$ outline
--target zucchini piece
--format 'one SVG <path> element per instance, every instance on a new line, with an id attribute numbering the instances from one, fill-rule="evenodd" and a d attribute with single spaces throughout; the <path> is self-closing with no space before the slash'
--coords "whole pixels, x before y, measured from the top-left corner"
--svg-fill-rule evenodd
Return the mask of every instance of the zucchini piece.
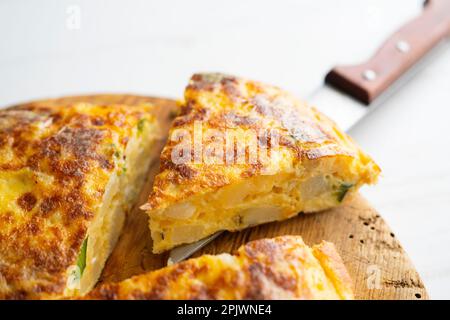
<path id="1" fill-rule="evenodd" d="M 137 124 L 138 133 L 142 133 L 143 130 L 146 122 L 146 120 L 147 119 L 143 118 L 139 120 Z"/>
<path id="2" fill-rule="evenodd" d="M 351 188 L 355 185 L 351 183 L 342 183 L 339 187 L 336 193 L 336 196 L 339 203 L 341 203 L 345 197 L 345 196 L 350 189 Z"/>
<path id="3" fill-rule="evenodd" d="M 88 236 L 83 242 L 80 252 L 77 259 L 77 265 L 80 271 L 80 277 L 82 276 L 86 266 L 86 254 L 87 248 Z"/>

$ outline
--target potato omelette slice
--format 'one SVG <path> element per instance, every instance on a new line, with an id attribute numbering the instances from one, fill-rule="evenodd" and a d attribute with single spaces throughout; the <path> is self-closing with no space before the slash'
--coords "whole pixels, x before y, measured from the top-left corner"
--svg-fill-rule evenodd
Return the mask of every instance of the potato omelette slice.
<path id="1" fill-rule="evenodd" d="M 220 230 L 234 231 L 267 222 L 287 219 L 301 212 L 310 213 L 335 207 L 362 185 L 375 183 L 380 169 L 335 123 L 312 107 L 276 87 L 232 76 L 212 73 L 193 75 L 187 87 L 180 114 L 174 121 L 167 144 L 162 152 L 160 170 L 147 204 L 141 207 L 150 215 L 150 226 L 154 252 L 159 253 L 181 244 L 194 242 Z"/>
<path id="2" fill-rule="evenodd" d="M 158 123 L 152 113 L 153 106 L 149 104 L 133 105 L 100 105 L 87 103 L 59 104 L 49 100 L 0 110 L 0 298 L 15 299 L 58 298 L 86 293 L 96 284 L 102 269 L 120 234 L 126 214 L 133 204 L 145 179 L 146 171 L 151 160 L 150 152 L 158 136 Z"/>
<path id="3" fill-rule="evenodd" d="M 263 239 L 250 242 L 240 247 L 235 254 L 205 255 L 176 264 L 159 270 L 136 276 L 118 283 L 109 283 L 101 285 L 84 298 L 88 299 L 247 299 L 347 299 L 353 299 L 353 291 L 350 277 L 342 261 L 333 244 L 325 241 L 311 248 L 304 244 L 301 236 L 282 236 L 271 239 Z"/>

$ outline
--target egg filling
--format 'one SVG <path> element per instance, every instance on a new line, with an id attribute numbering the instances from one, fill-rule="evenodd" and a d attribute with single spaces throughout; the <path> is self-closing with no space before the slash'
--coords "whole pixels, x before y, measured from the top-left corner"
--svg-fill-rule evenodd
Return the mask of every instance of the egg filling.
<path id="1" fill-rule="evenodd" d="M 77 294 L 84 295 L 92 289 L 100 277 L 102 270 L 120 235 L 126 216 L 136 201 L 145 180 L 146 172 L 150 164 L 152 151 L 155 139 L 155 128 L 146 121 L 139 123 L 128 143 L 123 155 L 117 154 L 116 173 L 112 175 L 108 183 L 101 206 L 95 219 L 89 227 L 87 236 L 80 251 L 76 265 L 72 266 L 68 271 L 67 290 L 66 294 L 71 295 Z"/>

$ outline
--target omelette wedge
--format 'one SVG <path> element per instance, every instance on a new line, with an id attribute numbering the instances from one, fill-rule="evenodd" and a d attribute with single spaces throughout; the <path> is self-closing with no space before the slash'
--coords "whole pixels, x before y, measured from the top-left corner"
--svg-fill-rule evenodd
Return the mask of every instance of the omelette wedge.
<path id="1" fill-rule="evenodd" d="M 158 123 L 152 113 L 153 106 L 146 103 L 139 105 L 113 104 L 109 105 L 85 103 L 62 104 L 54 103 L 49 100 L 0 110 L 0 299 L 51 299 L 85 294 L 96 284 L 104 265 L 120 234 L 126 214 L 137 198 L 151 160 L 150 152 L 159 135 Z"/>
<path id="2" fill-rule="evenodd" d="M 193 75 L 187 87 L 179 116 L 174 121 L 169 134 L 169 139 L 161 155 L 161 166 L 148 201 L 141 209 L 148 211 L 154 252 L 159 253 L 181 244 L 194 242 L 220 230 L 234 231 L 263 223 L 287 219 L 301 212 L 316 212 L 337 206 L 364 184 L 375 183 L 380 170 L 373 160 L 358 147 L 349 136 L 340 130 L 334 122 L 312 107 L 277 87 L 233 76 L 215 73 Z"/>
<path id="3" fill-rule="evenodd" d="M 351 279 L 342 261 L 333 244 L 325 241 L 311 248 L 304 244 L 301 236 L 282 236 L 271 239 L 263 239 L 250 242 L 240 247 L 235 254 L 206 255 L 179 263 L 159 270 L 136 276 L 118 283 L 109 283 L 101 285 L 93 290 L 85 299 L 210 299 L 230 300 L 239 299 L 317 299 L 350 300 L 354 298 Z"/>

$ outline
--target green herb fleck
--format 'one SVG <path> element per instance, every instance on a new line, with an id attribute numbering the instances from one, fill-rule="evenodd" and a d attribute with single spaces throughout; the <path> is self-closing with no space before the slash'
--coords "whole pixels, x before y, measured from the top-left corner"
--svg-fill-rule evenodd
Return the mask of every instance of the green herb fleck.
<path id="1" fill-rule="evenodd" d="M 120 158 L 121 154 L 121 152 L 116 145 L 117 144 L 112 143 L 110 144 L 109 145 L 109 146 L 112 150 L 113 154 L 116 158 Z"/>
<path id="2" fill-rule="evenodd" d="M 141 133 L 142 133 L 143 130 L 145 125 L 146 119 L 143 118 L 139 120 L 137 126 L 138 132 Z"/>
<path id="3" fill-rule="evenodd" d="M 354 184 L 350 183 L 342 183 L 339 187 L 336 193 L 336 195 L 338 202 L 342 202 L 345 197 L 345 196 L 350 189 L 350 188 L 354 186 Z"/>
<path id="4" fill-rule="evenodd" d="M 83 242 L 80 252 L 77 259 L 77 265 L 80 271 L 80 275 L 81 277 L 83 273 L 86 266 L 86 255 L 88 238 L 86 238 Z"/>
<path id="5" fill-rule="evenodd" d="M 126 166 L 124 165 L 119 169 L 121 170 L 117 171 L 117 176 L 121 176 L 122 174 L 126 174 L 127 170 Z"/>

